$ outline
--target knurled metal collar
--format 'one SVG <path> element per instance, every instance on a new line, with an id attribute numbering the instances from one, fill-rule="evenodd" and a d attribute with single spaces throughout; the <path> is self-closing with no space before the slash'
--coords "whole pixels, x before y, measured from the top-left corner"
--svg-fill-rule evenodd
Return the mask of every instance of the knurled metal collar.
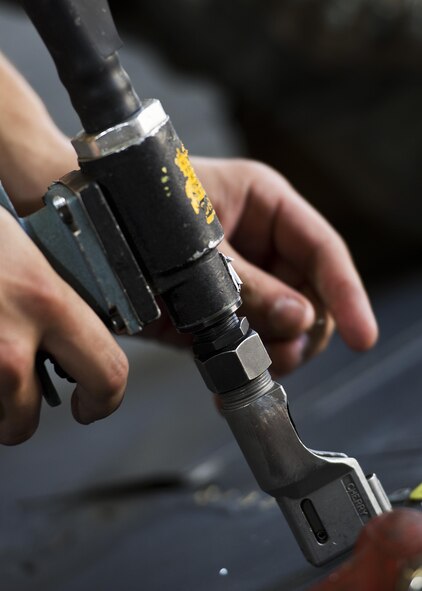
<path id="1" fill-rule="evenodd" d="M 143 109 L 133 117 L 115 126 L 109 128 L 97 134 L 88 134 L 82 131 L 71 141 L 77 153 L 79 161 L 86 161 L 98 159 L 123 150 L 133 145 L 139 144 L 148 137 L 155 134 L 169 119 L 160 102 L 156 99 L 146 99 L 143 103 Z"/>

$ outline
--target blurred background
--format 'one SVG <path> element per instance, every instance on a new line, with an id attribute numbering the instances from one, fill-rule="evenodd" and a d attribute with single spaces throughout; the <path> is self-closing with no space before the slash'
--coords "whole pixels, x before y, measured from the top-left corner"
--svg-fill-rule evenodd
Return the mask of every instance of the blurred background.
<path id="1" fill-rule="evenodd" d="M 224 157 L 246 156 L 263 160 L 281 171 L 344 235 L 369 286 L 381 328 L 380 344 L 365 356 L 352 353 L 336 337 L 326 353 L 283 381 L 297 426 L 307 446 L 355 454 L 368 471 L 376 470 L 389 492 L 422 481 L 421 459 L 420 398 L 422 349 L 421 260 L 422 119 L 419 113 L 422 96 L 422 0 L 209 0 L 111 0 L 111 6 L 124 42 L 121 58 L 141 97 L 159 97 L 188 149 L 194 154 Z M 39 430 L 32 440 L 16 448 L 0 448 L 0 577 L 6 591 L 166 590 L 304 590 L 329 571 L 307 566 L 278 509 L 258 490 L 223 420 L 218 416 L 187 352 L 175 351 L 140 340 L 121 340 L 132 365 L 126 401 L 114 417 L 85 428 L 73 422 L 68 407 L 69 387 L 59 383 L 63 404 L 60 409 L 44 409 Z M 81 128 L 41 41 L 16 3 L 0 2 L 0 47 L 40 94 L 58 125 L 71 136 Z"/>
<path id="2" fill-rule="evenodd" d="M 231 0 L 184 0 L 139 2 L 111 0 L 117 19 L 133 39 L 148 40 L 164 58 L 181 72 L 191 72 L 197 79 L 212 78 L 224 94 L 231 119 L 241 140 L 243 153 L 271 164 L 285 175 L 345 236 L 363 272 L 372 275 L 394 272 L 420 260 L 422 238 L 420 233 L 422 173 L 419 158 L 422 148 L 422 125 L 419 111 L 422 95 L 422 2 L 418 0 Z"/>

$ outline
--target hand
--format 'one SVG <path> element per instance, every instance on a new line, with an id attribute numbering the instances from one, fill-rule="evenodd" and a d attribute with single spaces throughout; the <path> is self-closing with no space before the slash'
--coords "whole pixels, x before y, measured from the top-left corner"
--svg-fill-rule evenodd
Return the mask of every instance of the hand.
<path id="1" fill-rule="evenodd" d="M 42 255 L 8 212 L 0 207 L 0 247 L 1 255 L 0 277 L 0 443 L 12 445 L 19 443 L 29 438 L 37 428 L 41 401 L 41 391 L 34 368 L 35 353 L 40 349 L 51 353 L 67 373 L 78 382 L 72 397 L 72 409 L 75 419 L 82 423 L 88 423 L 108 415 L 119 406 L 125 388 L 128 369 L 127 359 L 103 324 L 87 304 L 56 274 Z"/>
<path id="2" fill-rule="evenodd" d="M 0 271 L 0 444 L 16 444 L 28 439 L 37 428 L 41 401 L 41 391 L 34 368 L 35 354 L 39 349 L 50 352 L 67 373 L 78 382 L 72 397 L 72 413 L 80 423 L 88 423 L 108 415 L 120 404 L 127 380 L 128 364 L 126 357 L 103 324 L 91 309 L 53 270 L 43 256 L 10 215 L 0 207 L 0 249 L 2 253 Z M 26 215 L 42 206 L 42 197 L 50 183 L 78 166 L 76 156 L 70 142 L 55 126 L 39 98 L 15 69 L 0 55 L 0 176 L 20 215 Z"/>
<path id="3" fill-rule="evenodd" d="M 242 311 L 265 340 L 273 360 L 273 373 L 280 374 L 290 371 L 327 346 L 336 323 L 343 338 L 353 348 L 363 350 L 373 345 L 377 337 L 377 328 L 366 294 L 343 241 L 322 217 L 294 191 L 281 175 L 262 164 L 240 160 L 193 159 L 197 172 L 212 200 L 225 230 L 227 240 L 220 248 L 235 259 L 234 265 L 244 283 L 242 294 L 244 302 Z M 10 134 L 8 124 L 0 125 L 0 146 L 2 150 L 0 161 L 0 174 L 20 214 L 37 209 L 41 204 L 40 197 L 49 183 L 77 166 L 76 157 L 69 142 L 54 125 L 38 98 L 20 76 L 4 59 L 0 57 L 0 79 L 9 92 L 0 97 L 0 113 L 6 113 L 14 123 Z M 164 318 L 145 330 L 144 335 L 179 344 L 188 343 L 189 337 L 177 334 Z"/>
<path id="4" fill-rule="evenodd" d="M 244 303 L 240 312 L 248 317 L 252 326 L 260 333 L 266 343 L 273 362 L 272 371 L 277 375 L 287 373 L 326 347 L 336 324 L 344 341 L 353 349 L 364 350 L 371 347 L 377 339 L 377 325 L 364 289 L 344 242 L 327 222 L 275 170 L 257 162 L 242 160 L 218 160 L 195 158 L 193 162 L 196 171 L 213 203 L 225 231 L 226 241 L 221 244 L 221 251 L 234 258 L 233 265 L 244 283 L 241 294 Z"/>

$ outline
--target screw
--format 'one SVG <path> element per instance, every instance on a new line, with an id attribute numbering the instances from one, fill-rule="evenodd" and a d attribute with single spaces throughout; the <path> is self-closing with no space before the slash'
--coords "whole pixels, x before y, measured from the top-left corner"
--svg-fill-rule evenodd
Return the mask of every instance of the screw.
<path id="1" fill-rule="evenodd" d="M 66 200 L 64 197 L 58 195 L 52 198 L 52 204 L 58 212 L 60 217 L 65 224 L 71 226 L 74 222 L 73 216 L 70 210 Z"/>
<path id="2" fill-rule="evenodd" d="M 109 312 L 110 314 L 110 320 L 113 331 L 117 334 L 122 334 L 126 333 L 126 326 L 124 321 L 122 317 L 118 311 L 114 306 Z"/>

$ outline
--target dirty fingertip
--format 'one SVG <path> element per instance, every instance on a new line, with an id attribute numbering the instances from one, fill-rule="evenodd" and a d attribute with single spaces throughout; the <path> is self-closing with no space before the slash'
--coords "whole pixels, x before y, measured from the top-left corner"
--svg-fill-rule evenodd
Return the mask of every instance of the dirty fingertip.
<path id="1" fill-rule="evenodd" d="M 95 419 L 90 411 L 86 407 L 81 399 L 80 395 L 81 391 L 81 387 L 77 386 L 74 391 L 71 400 L 71 406 L 72 414 L 75 420 L 80 424 L 87 425 L 95 421 Z"/>
<path id="2" fill-rule="evenodd" d="M 270 367 L 271 375 L 278 377 L 290 373 L 305 362 L 308 357 L 308 353 L 310 346 L 310 338 L 308 334 L 304 333 L 295 339 L 285 342 L 272 343 L 267 347 L 272 361 L 272 366 Z"/>
<path id="3" fill-rule="evenodd" d="M 293 336 L 298 333 L 306 330 L 313 324 L 315 317 L 315 313 L 313 307 L 310 302 L 303 298 L 296 298 L 289 296 L 285 296 L 277 299 L 274 303 L 269 312 L 269 318 L 275 333 L 282 337 L 288 338 Z"/>

